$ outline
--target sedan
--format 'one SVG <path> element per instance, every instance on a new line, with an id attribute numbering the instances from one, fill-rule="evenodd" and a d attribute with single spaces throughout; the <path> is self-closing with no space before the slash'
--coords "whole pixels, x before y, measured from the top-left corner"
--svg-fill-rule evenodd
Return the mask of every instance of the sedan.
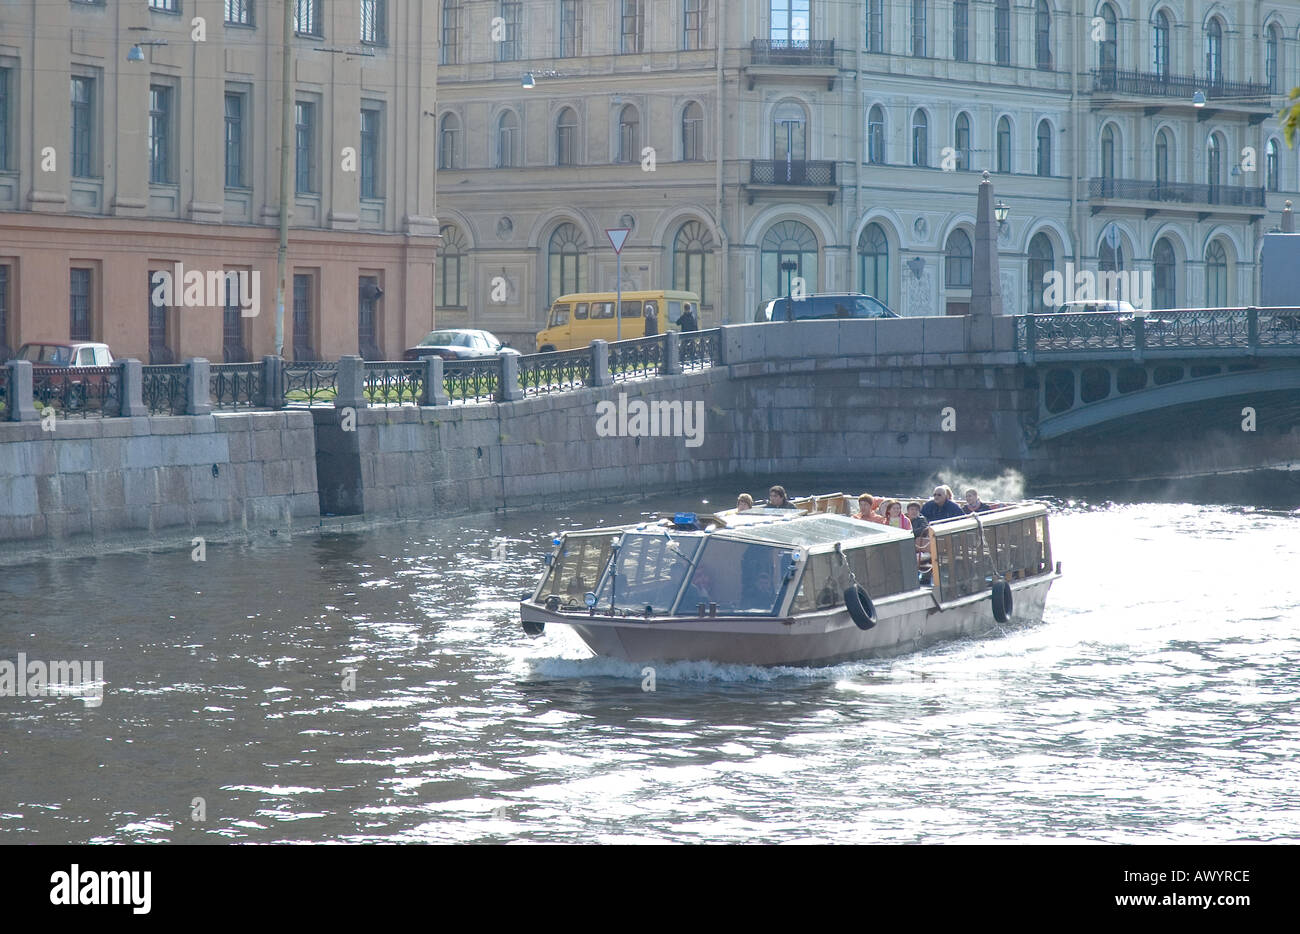
<path id="1" fill-rule="evenodd" d="M 519 355 L 519 351 L 509 347 L 488 331 L 469 329 L 444 329 L 431 331 L 419 344 L 404 351 L 403 359 L 413 361 L 426 356 L 436 355 L 446 359 L 464 359 L 483 358 L 504 355 Z"/>

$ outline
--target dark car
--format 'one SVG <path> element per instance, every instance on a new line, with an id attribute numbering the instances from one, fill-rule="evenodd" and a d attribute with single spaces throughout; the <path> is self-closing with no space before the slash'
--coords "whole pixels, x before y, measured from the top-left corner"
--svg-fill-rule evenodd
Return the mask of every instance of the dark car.
<path id="1" fill-rule="evenodd" d="M 502 355 L 518 355 L 519 351 L 511 348 L 488 331 L 473 329 L 438 329 L 430 332 L 419 344 L 404 351 L 403 359 L 414 361 L 426 356 L 436 355 L 448 359 L 467 359 L 492 357 Z"/>
<path id="2" fill-rule="evenodd" d="M 755 322 L 856 318 L 896 318 L 901 317 L 874 297 L 860 293 L 820 293 L 799 299 L 779 298 L 764 302 L 753 317 Z"/>

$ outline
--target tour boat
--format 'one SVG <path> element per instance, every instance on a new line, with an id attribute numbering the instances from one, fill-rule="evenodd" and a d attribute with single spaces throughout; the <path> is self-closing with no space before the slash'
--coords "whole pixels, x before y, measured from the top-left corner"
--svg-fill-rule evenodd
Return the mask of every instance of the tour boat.
<path id="1" fill-rule="evenodd" d="M 531 636 L 541 635 L 546 624 L 568 624 L 597 655 L 633 661 L 705 660 L 766 666 L 811 666 L 912 652 L 940 640 L 984 633 L 1003 623 L 1041 622 L 1048 590 L 1061 571 L 1052 561 L 1046 505 L 1033 501 L 931 523 L 930 583 L 922 584 L 912 532 L 846 515 L 850 497 L 830 494 L 795 502 L 796 508 L 761 507 L 713 514 L 683 513 L 630 525 L 565 532 L 557 538 L 538 586 L 520 604 L 523 629 Z"/>

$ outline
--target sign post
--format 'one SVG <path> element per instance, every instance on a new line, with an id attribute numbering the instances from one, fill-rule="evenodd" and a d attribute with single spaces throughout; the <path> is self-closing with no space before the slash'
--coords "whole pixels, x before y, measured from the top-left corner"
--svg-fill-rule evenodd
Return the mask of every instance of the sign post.
<path id="1" fill-rule="evenodd" d="M 630 232 L 630 228 L 612 228 L 605 231 L 616 253 L 616 340 L 621 341 L 621 250 Z"/>

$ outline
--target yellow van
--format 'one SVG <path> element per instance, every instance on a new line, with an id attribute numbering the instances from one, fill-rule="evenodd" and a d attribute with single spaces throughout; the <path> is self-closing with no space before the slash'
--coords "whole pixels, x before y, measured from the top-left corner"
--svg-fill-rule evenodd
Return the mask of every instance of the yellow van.
<path id="1" fill-rule="evenodd" d="M 612 342 L 618 339 L 618 322 L 615 318 L 616 292 L 565 294 L 556 300 L 549 311 L 546 327 L 536 335 L 536 344 L 538 352 L 545 352 L 586 347 L 596 338 Z M 658 322 L 658 333 L 678 329 L 676 322 L 687 309 L 691 310 L 698 324 L 700 313 L 700 298 L 695 293 L 669 290 L 623 291 L 621 298 L 621 338 L 626 339 L 644 337 L 647 305 L 653 310 Z"/>

